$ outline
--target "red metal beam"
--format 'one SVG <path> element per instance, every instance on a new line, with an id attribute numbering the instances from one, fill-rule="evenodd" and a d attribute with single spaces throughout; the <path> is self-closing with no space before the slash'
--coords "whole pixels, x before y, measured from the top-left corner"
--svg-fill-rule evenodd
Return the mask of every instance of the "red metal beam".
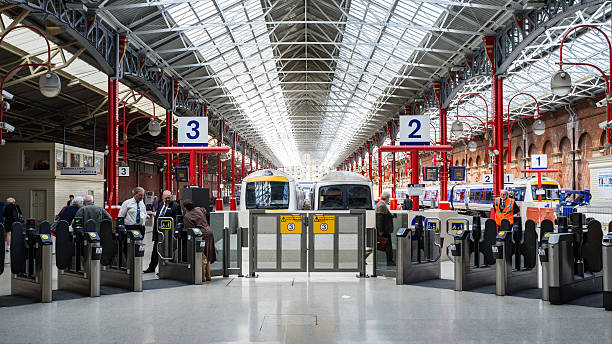
<path id="1" fill-rule="evenodd" d="M 378 149 L 382 152 L 406 152 L 419 151 L 417 152 L 433 151 L 448 152 L 452 150 L 453 146 L 451 145 L 420 145 L 416 146 L 406 145 L 395 145 L 393 146 L 382 146 Z"/>

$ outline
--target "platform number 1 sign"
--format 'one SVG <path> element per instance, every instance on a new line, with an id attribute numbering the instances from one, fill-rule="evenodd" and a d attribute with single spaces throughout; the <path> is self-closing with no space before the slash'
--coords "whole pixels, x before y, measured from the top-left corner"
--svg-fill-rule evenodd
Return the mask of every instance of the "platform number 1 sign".
<path id="1" fill-rule="evenodd" d="M 545 154 L 534 154 L 532 155 L 531 156 L 531 168 L 534 169 L 547 169 L 547 155 Z"/>
<path id="2" fill-rule="evenodd" d="M 430 145 L 430 119 L 428 115 L 420 115 L 418 116 L 407 115 L 403 116 L 400 116 L 400 145 Z"/>
<path id="3" fill-rule="evenodd" d="M 193 146 L 200 147 L 208 145 L 208 117 L 178 117 L 178 146 Z"/>

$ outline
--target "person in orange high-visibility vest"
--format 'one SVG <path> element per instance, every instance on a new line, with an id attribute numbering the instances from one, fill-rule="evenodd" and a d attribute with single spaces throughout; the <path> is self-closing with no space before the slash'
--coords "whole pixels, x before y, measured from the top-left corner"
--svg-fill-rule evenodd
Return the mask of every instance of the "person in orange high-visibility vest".
<path id="1" fill-rule="evenodd" d="M 504 189 L 500 193 L 500 197 L 495 199 L 493 206 L 494 212 L 494 218 L 497 226 L 500 226 L 503 219 L 508 219 L 511 225 L 513 225 L 514 215 L 520 212 L 520 209 L 515 200 L 509 197 L 509 191 Z"/>

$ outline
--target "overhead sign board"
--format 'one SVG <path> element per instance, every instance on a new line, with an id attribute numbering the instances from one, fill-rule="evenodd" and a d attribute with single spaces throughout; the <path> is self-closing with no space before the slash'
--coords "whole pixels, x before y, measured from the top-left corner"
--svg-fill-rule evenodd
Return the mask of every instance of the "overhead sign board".
<path id="1" fill-rule="evenodd" d="M 425 191 L 425 184 L 408 184 L 406 188 L 406 194 L 410 196 L 420 196 L 424 195 Z"/>
<path id="2" fill-rule="evenodd" d="M 95 167 L 62 167 L 61 170 L 61 175 L 96 175 L 97 173 L 97 168 Z"/>
<path id="3" fill-rule="evenodd" d="M 504 183 L 506 184 L 510 184 L 514 183 L 514 175 L 512 174 L 504 174 Z"/>
<path id="4" fill-rule="evenodd" d="M 450 180 L 453 181 L 465 181 L 466 175 L 466 167 L 464 166 L 453 166 L 451 169 L 451 173 Z"/>
<path id="5" fill-rule="evenodd" d="M 409 115 L 400 116 L 400 145 L 430 145 L 430 119 L 428 115 L 421 115 L 415 116 Z"/>
<path id="6" fill-rule="evenodd" d="M 493 182 L 493 175 L 491 174 L 484 174 L 483 176 L 482 183 L 488 184 L 492 184 Z"/>
<path id="7" fill-rule="evenodd" d="M 119 169 L 119 177 L 129 177 L 129 167 L 127 166 L 120 166 Z"/>
<path id="8" fill-rule="evenodd" d="M 423 167 L 423 180 L 426 181 L 435 182 L 433 181 L 438 181 L 438 176 L 439 172 L 438 167 L 428 166 L 427 167 Z"/>
<path id="9" fill-rule="evenodd" d="M 531 157 L 531 168 L 534 169 L 547 169 L 547 155 L 545 154 L 532 154 Z"/>
<path id="10" fill-rule="evenodd" d="M 178 136 L 177 138 L 179 146 L 188 147 L 199 147 L 208 146 L 208 117 L 178 117 L 177 125 L 178 127 Z"/>

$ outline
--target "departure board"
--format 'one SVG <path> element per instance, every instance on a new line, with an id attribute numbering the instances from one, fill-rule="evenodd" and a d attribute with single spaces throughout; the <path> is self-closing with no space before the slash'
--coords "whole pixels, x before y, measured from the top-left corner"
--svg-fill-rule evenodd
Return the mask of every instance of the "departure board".
<path id="1" fill-rule="evenodd" d="M 423 181 L 438 181 L 438 167 L 433 167 L 429 166 L 427 167 L 423 167 Z"/>
<path id="2" fill-rule="evenodd" d="M 175 181 L 178 182 L 189 182 L 189 174 L 188 167 L 175 167 Z"/>
<path id="3" fill-rule="evenodd" d="M 453 166 L 451 169 L 451 176 L 450 180 L 453 181 L 465 181 L 466 173 L 466 167 L 464 166 Z"/>

